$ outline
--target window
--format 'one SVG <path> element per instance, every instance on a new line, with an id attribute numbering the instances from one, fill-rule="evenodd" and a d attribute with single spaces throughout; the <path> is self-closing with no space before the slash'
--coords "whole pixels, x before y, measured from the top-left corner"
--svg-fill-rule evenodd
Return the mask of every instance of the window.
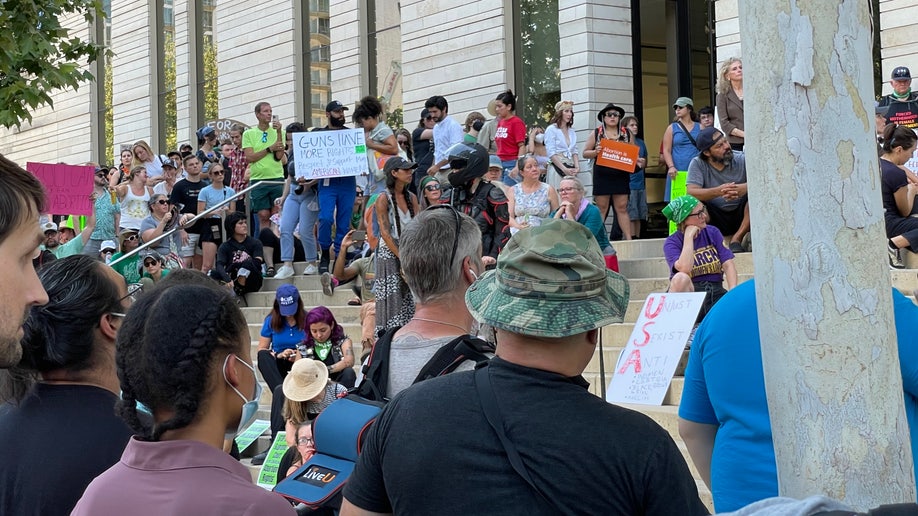
<path id="1" fill-rule="evenodd" d="M 330 35 L 329 18 L 312 18 L 310 21 L 310 34 L 319 34 L 323 35 L 328 36 Z"/>
<path id="2" fill-rule="evenodd" d="M 538 124 L 544 128 L 553 114 L 555 103 L 561 99 L 560 72 L 560 52 L 558 24 L 558 0 L 515 0 L 514 11 L 517 15 L 515 28 L 520 37 L 516 41 L 515 63 L 516 77 L 517 115 L 525 121 L 528 127 Z"/>
<path id="3" fill-rule="evenodd" d="M 326 45 L 322 45 L 311 49 L 311 58 L 313 63 L 322 62 L 330 62 L 330 46 Z"/>
<path id="4" fill-rule="evenodd" d="M 329 0 L 310 0 L 309 5 L 310 12 L 315 13 L 328 13 L 329 9 Z"/>

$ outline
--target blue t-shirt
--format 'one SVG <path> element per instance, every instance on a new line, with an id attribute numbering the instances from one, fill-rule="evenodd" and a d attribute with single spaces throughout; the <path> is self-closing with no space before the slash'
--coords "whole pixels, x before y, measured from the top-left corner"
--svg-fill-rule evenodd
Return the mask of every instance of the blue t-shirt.
<path id="1" fill-rule="evenodd" d="M 205 201 L 205 210 L 213 207 L 222 202 L 226 199 L 236 194 L 235 192 L 231 187 L 226 187 L 219 189 L 214 188 L 213 185 L 208 185 L 200 190 L 198 197 L 198 202 Z"/>
<path id="2" fill-rule="evenodd" d="M 295 349 L 299 343 L 305 340 L 306 336 L 304 329 L 291 326 L 286 322 L 285 317 L 283 327 L 280 331 L 276 332 L 271 327 L 272 316 L 270 313 L 265 319 L 260 335 L 271 339 L 271 348 L 276 353 L 289 349 Z"/>
<path id="3" fill-rule="evenodd" d="M 717 512 L 733 511 L 765 498 L 778 496 L 778 488 L 775 456 L 764 381 L 756 306 L 754 280 L 739 284 L 711 309 L 695 333 L 685 374 L 684 390 L 679 409 L 679 417 L 697 423 L 718 425 L 711 460 L 711 477 L 713 501 Z M 893 301 L 906 413 L 911 435 L 913 460 L 918 460 L 916 434 L 918 430 L 918 314 L 918 308 L 897 290 L 893 289 Z"/>
<path id="4" fill-rule="evenodd" d="M 643 168 L 634 170 L 636 171 L 630 175 L 630 190 L 645 190 L 645 172 Z M 645 162 L 648 155 L 646 144 L 642 139 L 635 138 L 633 143 L 639 147 L 639 158 L 644 158 Z"/>

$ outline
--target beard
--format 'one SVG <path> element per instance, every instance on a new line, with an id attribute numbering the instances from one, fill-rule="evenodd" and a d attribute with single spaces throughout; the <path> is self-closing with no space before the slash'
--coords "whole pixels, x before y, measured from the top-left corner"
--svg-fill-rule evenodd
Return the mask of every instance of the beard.
<path id="1" fill-rule="evenodd" d="M 343 118 L 338 118 L 333 116 L 329 118 L 329 125 L 332 127 L 336 127 L 340 128 L 345 126 L 345 119 Z"/>
<path id="2" fill-rule="evenodd" d="M 724 165 L 733 160 L 734 154 L 732 149 L 728 149 L 724 151 L 723 156 L 719 158 L 711 156 L 711 160 L 716 163 Z"/>

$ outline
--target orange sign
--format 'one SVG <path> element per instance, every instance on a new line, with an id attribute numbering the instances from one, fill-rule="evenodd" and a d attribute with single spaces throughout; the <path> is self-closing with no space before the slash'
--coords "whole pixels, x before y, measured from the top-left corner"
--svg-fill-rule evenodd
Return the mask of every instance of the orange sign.
<path id="1" fill-rule="evenodd" d="M 638 146 L 614 140 L 602 139 L 600 141 L 601 149 L 596 158 L 596 163 L 601 166 L 618 169 L 630 173 L 634 173 L 636 169 L 636 165 L 639 155 L 639 148 Z"/>

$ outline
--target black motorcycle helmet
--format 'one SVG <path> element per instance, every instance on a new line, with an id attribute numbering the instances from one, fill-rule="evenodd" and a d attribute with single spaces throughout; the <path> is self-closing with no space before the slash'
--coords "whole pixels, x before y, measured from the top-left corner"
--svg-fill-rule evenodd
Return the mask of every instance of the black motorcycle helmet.
<path id="1" fill-rule="evenodd" d="M 486 149 L 478 143 L 463 143 L 454 144 L 448 151 L 448 157 L 450 168 L 450 172 L 448 176 L 448 180 L 451 185 L 455 187 L 461 187 L 484 175 L 488 171 L 489 161 L 489 156 Z"/>

